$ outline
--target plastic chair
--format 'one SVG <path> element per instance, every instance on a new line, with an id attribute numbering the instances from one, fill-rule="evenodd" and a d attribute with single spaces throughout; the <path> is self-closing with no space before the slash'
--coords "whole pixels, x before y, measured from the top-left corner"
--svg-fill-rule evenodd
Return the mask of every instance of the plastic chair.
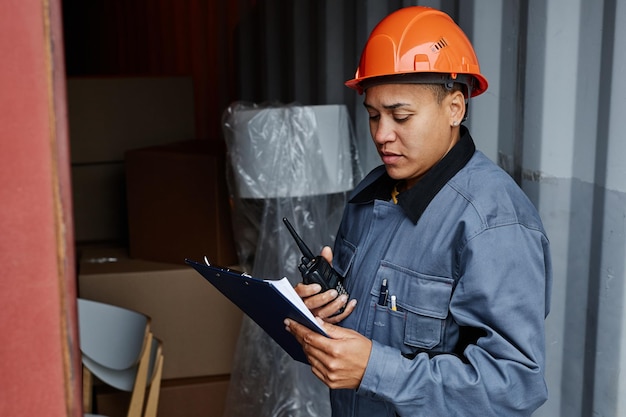
<path id="1" fill-rule="evenodd" d="M 119 390 L 131 392 L 131 397 L 128 409 L 127 417 L 156 417 L 163 363 L 162 342 L 153 336 L 150 330 L 150 318 L 137 312 L 108 304 L 84 299 L 78 299 L 78 319 L 83 368 L 83 403 L 85 410 L 92 411 L 92 374 L 106 384 Z M 146 389 L 150 386 L 146 403 L 144 404 Z"/>

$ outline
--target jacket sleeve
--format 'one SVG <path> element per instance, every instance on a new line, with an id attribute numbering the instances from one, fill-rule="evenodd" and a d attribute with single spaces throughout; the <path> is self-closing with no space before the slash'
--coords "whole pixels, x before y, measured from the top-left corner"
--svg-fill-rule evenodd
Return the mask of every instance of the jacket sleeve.
<path id="1" fill-rule="evenodd" d="M 481 416 L 528 416 L 547 399 L 547 390 L 544 378 L 545 344 L 544 321 L 548 312 L 551 280 L 551 269 L 548 240 L 542 232 L 516 224 L 488 228 L 470 240 L 457 252 L 458 281 L 451 297 L 449 313 L 456 324 L 481 329 L 485 335 L 465 348 L 463 358 L 450 354 L 429 355 L 422 352 L 412 359 L 404 358 L 397 349 L 374 342 L 368 365 L 357 394 L 392 403 L 399 416 Z"/>

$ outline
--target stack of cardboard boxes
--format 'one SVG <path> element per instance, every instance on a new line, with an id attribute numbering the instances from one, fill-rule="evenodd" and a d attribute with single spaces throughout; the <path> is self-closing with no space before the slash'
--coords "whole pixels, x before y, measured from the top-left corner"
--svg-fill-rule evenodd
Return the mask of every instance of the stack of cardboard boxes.
<path id="1" fill-rule="evenodd" d="M 158 413 L 159 417 L 197 416 L 210 417 L 221 417 L 225 402 L 234 353 L 242 316 L 241 311 L 210 285 L 194 269 L 181 265 L 128 258 L 126 249 L 94 248 L 82 250 L 79 279 L 79 293 L 82 298 L 105 302 L 138 311 L 150 316 L 152 332 L 163 342 L 164 366 Z M 111 417 L 126 416 L 129 396 L 125 393 L 108 390 L 96 389 L 95 400 L 98 412 Z"/>
<path id="2" fill-rule="evenodd" d="M 121 191 L 118 183 L 105 182 L 108 190 L 82 183 L 85 164 L 76 163 L 73 182 L 79 185 L 74 191 L 74 199 L 79 202 L 75 215 L 86 222 L 77 225 L 77 236 L 92 240 L 116 238 L 89 226 L 90 222 L 110 219 L 112 211 L 117 219 L 122 208 L 126 216 L 128 235 L 128 246 L 102 244 L 78 245 L 78 293 L 80 297 L 108 303 L 135 310 L 150 316 L 153 333 L 163 341 L 164 369 L 158 412 L 158 417 L 197 416 L 222 416 L 242 313 L 193 269 L 184 264 L 185 257 L 200 261 L 206 255 L 213 263 L 228 266 L 236 263 L 226 185 L 223 150 L 210 142 L 193 139 L 175 142 L 162 140 L 156 145 L 136 147 L 119 141 L 117 153 L 123 152 L 122 171 L 115 176 L 123 179 Z M 96 411 L 109 417 L 124 416 L 127 410 L 127 394 L 101 388 L 95 392 Z M 100 219 L 84 209 L 95 199 L 99 200 Z M 115 207 L 107 207 L 107 198 L 97 198 L 103 194 L 116 194 Z M 92 164 L 96 171 L 100 167 L 119 170 L 119 161 L 114 164 Z M 108 92 L 131 94 L 127 83 L 124 91 L 109 88 Z M 176 94 L 168 98 L 167 106 L 172 107 L 178 98 Z M 166 80 L 153 80 L 158 90 Z M 129 126 L 119 126 L 119 130 L 128 130 Z M 105 84 L 117 81 L 104 79 Z M 181 102 L 189 98 L 184 93 Z M 70 124 L 73 119 L 70 105 Z M 153 124 L 165 121 L 154 119 Z M 107 139 L 116 142 L 110 134 Z"/>

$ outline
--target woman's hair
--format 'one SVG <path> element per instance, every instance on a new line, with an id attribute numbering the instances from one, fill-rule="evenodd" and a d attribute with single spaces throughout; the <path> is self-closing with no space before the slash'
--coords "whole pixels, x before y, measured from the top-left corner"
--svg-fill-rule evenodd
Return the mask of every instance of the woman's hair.
<path id="1" fill-rule="evenodd" d="M 437 100 L 438 104 L 441 104 L 445 98 L 450 94 L 456 91 L 461 91 L 467 99 L 467 85 L 460 83 L 453 83 L 451 88 L 444 84 L 440 84 L 422 84 L 431 90 L 434 94 Z"/>

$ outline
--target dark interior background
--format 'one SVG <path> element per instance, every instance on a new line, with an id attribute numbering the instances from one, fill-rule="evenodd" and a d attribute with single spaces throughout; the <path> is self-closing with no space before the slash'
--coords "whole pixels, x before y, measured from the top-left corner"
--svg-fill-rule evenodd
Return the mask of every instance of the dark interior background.
<path id="1" fill-rule="evenodd" d="M 369 11 L 356 8 L 356 1 L 282 0 L 235 0 L 227 1 L 205 0 L 65 0 L 62 4 L 67 77 L 104 76 L 190 76 L 193 80 L 194 90 L 196 135 L 198 139 L 217 140 L 220 136 L 221 112 L 234 100 L 259 102 L 276 101 L 287 103 L 296 102 L 306 105 L 333 103 L 351 104 L 354 94 L 342 85 L 353 73 L 358 59 L 357 34 L 362 32 L 361 39 L 367 32 L 367 21 L 358 17 L 382 14 L 402 6 L 400 1 L 381 2 L 383 7 L 370 6 Z"/>

